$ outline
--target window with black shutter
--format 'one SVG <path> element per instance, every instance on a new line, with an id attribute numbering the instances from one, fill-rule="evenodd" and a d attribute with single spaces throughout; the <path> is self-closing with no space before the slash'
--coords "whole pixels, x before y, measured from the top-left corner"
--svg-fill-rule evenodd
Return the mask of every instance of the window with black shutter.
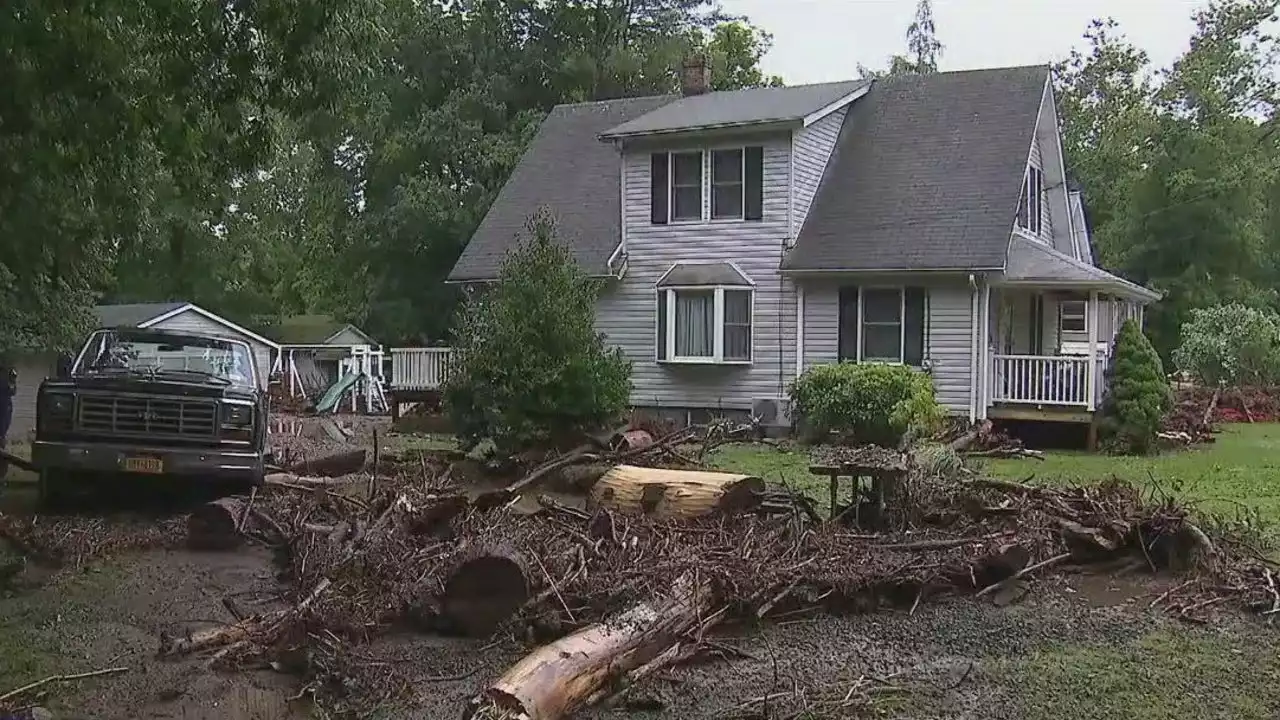
<path id="1" fill-rule="evenodd" d="M 926 353 L 926 321 L 927 305 L 925 289 L 916 287 L 848 287 L 840 288 L 839 298 L 838 343 L 838 360 L 844 361 L 901 363 L 915 367 L 923 366 Z"/>
<path id="2" fill-rule="evenodd" d="M 670 159 L 671 179 L 671 196 L 670 219 L 676 221 L 701 220 L 703 216 L 702 202 L 703 196 L 703 156 L 701 152 L 671 153 Z"/>

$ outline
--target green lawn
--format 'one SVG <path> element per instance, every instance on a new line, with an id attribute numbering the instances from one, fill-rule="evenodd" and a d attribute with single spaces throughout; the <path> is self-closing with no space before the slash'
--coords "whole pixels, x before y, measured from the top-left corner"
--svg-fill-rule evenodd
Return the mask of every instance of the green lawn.
<path id="1" fill-rule="evenodd" d="M 1280 706 L 1280 650 L 1273 632 L 1252 635 L 1172 627 L 1122 642 L 1103 644 L 1067 644 L 994 661 L 988 668 L 994 678 L 1015 689 L 1013 703 L 1028 720 L 1056 720 L 1060 718 L 1090 718 L 1098 720 L 1165 720 L 1169 718 L 1220 718 L 1224 720 L 1270 720 Z"/>
<path id="2" fill-rule="evenodd" d="M 1280 522 L 1280 424 L 1235 424 L 1225 426 L 1216 443 L 1198 446 L 1189 450 L 1142 458 L 1109 456 L 1074 452 L 1047 453 L 1044 462 L 1028 459 L 992 460 L 982 469 L 994 477 L 1020 480 L 1034 475 L 1033 481 L 1053 483 L 1091 483 L 1116 477 L 1192 500 L 1204 511 L 1232 516 L 1247 508 L 1254 510 L 1266 521 Z"/>

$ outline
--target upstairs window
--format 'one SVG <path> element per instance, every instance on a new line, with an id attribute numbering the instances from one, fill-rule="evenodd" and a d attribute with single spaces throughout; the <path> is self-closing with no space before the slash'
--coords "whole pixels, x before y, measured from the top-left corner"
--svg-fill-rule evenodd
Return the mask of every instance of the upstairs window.
<path id="1" fill-rule="evenodd" d="M 763 219 L 763 149 L 760 145 L 668 153 L 652 153 L 651 158 L 651 223 L 658 224 L 715 220 L 738 220 L 757 221 Z M 703 160 L 709 156 L 709 164 Z"/>
<path id="2" fill-rule="evenodd" d="M 670 220 L 675 221 L 701 220 L 702 216 L 703 157 L 701 152 L 671 153 L 671 209 Z"/>
<path id="3" fill-rule="evenodd" d="M 742 149 L 716 150 L 712 152 L 711 199 L 711 219 L 742 219 L 745 202 L 745 188 L 744 153 Z"/>
<path id="4" fill-rule="evenodd" d="M 1017 227 L 1037 235 L 1041 232 L 1042 210 L 1042 201 L 1044 189 L 1044 178 L 1042 170 L 1033 166 L 1028 166 L 1024 181 L 1023 190 L 1019 205 L 1017 216 Z"/>

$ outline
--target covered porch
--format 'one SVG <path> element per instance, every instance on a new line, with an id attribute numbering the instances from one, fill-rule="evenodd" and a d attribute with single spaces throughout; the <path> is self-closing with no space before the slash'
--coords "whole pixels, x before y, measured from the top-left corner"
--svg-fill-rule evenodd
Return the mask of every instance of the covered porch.
<path id="1" fill-rule="evenodd" d="M 1157 293 L 1067 256 L 1032 239 L 1014 237 L 1005 274 L 987 286 L 985 301 L 982 385 L 982 417 L 1088 422 L 1101 403 L 1105 388 L 1105 374 L 1111 346 L 1123 322 L 1132 319 L 1142 323 L 1145 305 L 1159 298 Z"/>

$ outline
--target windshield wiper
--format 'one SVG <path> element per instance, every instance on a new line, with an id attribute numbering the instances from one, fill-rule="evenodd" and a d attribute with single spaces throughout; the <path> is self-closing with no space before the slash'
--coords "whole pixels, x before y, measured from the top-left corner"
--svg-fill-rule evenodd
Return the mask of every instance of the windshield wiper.
<path id="1" fill-rule="evenodd" d="M 189 374 L 201 376 L 218 382 L 224 385 L 231 385 L 232 381 L 218 374 L 203 370 L 195 369 L 162 369 L 157 372 L 160 374 Z"/>

